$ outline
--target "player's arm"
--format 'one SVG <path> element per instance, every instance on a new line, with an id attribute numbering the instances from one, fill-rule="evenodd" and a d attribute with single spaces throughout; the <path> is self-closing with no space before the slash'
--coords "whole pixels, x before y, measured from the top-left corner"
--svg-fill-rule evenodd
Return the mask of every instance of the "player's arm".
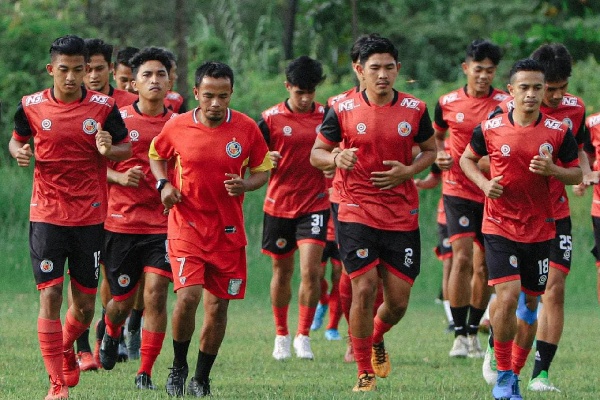
<path id="1" fill-rule="evenodd" d="M 16 159 L 17 163 L 20 167 L 29 167 L 31 159 L 34 156 L 30 144 L 28 143 L 32 133 L 30 125 L 23 108 L 22 103 L 19 103 L 14 116 L 14 126 L 13 135 L 9 142 L 9 151 L 12 157 Z"/>
<path id="2" fill-rule="evenodd" d="M 176 204 L 182 201 L 182 195 L 180 191 L 172 185 L 168 179 L 168 171 L 167 160 L 161 157 L 156 150 L 155 146 L 156 136 L 151 143 L 148 155 L 149 155 L 149 162 L 151 171 L 158 183 L 164 182 L 160 191 L 161 201 L 165 208 L 165 213 Z"/>
<path id="3" fill-rule="evenodd" d="M 453 160 L 449 153 L 446 150 L 445 143 L 448 126 L 443 117 L 443 110 L 438 100 L 434 113 L 434 120 L 433 125 L 436 147 L 437 150 L 436 163 L 441 170 L 449 170 L 453 164 Z"/>
<path id="4" fill-rule="evenodd" d="M 144 176 L 141 166 L 135 166 L 122 173 L 115 170 L 111 168 L 107 168 L 107 179 L 108 183 L 117 184 L 128 187 L 139 187 L 139 182 Z"/>
<path id="5" fill-rule="evenodd" d="M 460 166 L 466 176 L 482 190 L 486 196 L 492 199 L 499 198 L 503 192 L 503 187 L 499 182 L 503 176 L 496 176 L 488 180 L 478 165 L 479 160 L 488 154 L 480 124 L 474 130 L 471 142 L 465 149 L 460 160 Z"/>
<path id="6" fill-rule="evenodd" d="M 96 137 L 96 143 L 99 153 L 113 161 L 122 161 L 131 157 L 132 153 L 131 143 L 128 141 L 124 141 L 128 135 L 127 129 L 122 119 L 119 110 L 115 104 L 107 117 L 103 126 L 98 122 Z"/>
<path id="7" fill-rule="evenodd" d="M 352 148 L 340 150 L 337 143 L 341 142 L 341 130 L 338 118 L 333 108 L 328 111 L 325 117 L 319 133 L 311 150 L 310 159 L 311 165 L 323 171 L 331 171 L 337 168 L 348 170 L 352 170 L 357 160 L 356 152 L 358 148 Z"/>
<path id="8" fill-rule="evenodd" d="M 433 163 L 428 174 L 425 178 L 421 179 L 416 178 L 414 181 L 415 184 L 418 189 L 432 189 L 436 187 L 440 183 L 442 171 L 436 163 Z"/>
<path id="9" fill-rule="evenodd" d="M 270 130 L 268 124 L 262 117 L 257 123 L 260 130 L 270 150 L 271 147 L 270 140 Z M 280 158 L 281 160 L 281 155 L 279 151 L 269 151 L 269 155 L 274 168 L 277 168 L 277 164 Z"/>
<path id="10" fill-rule="evenodd" d="M 267 151 L 262 161 L 258 166 L 251 168 L 246 178 L 242 177 L 237 174 L 228 173 L 224 174 L 229 178 L 224 181 L 225 187 L 230 196 L 238 196 L 246 192 L 255 190 L 263 186 L 268 181 L 269 172 L 267 172 L 273 168 L 273 164 L 269 152 Z"/>

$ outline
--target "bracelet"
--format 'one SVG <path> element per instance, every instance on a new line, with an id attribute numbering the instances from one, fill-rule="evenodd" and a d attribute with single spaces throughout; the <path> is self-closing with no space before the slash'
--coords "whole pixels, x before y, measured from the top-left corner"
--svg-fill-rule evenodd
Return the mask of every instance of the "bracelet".
<path id="1" fill-rule="evenodd" d="M 337 168 L 336 160 L 337 156 L 341 154 L 341 152 L 339 152 L 335 154 L 333 161 L 335 167 Z"/>

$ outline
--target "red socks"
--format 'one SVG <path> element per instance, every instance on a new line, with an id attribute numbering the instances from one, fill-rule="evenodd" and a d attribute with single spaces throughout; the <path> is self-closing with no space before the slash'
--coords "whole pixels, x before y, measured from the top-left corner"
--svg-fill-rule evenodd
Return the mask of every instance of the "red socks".
<path id="1" fill-rule="evenodd" d="M 51 379 L 63 383 L 65 382 L 62 368 L 63 362 L 63 332 L 60 319 L 56 320 L 53 320 L 38 318 L 38 337 L 40 345 L 40 349 L 47 372 Z"/>
<path id="2" fill-rule="evenodd" d="M 165 336 L 165 332 L 153 332 L 142 329 L 142 340 L 140 352 L 141 354 L 141 358 L 140 367 L 137 374 L 144 372 L 151 376 L 152 368 L 157 358 L 160 353 Z"/>
<path id="3" fill-rule="evenodd" d="M 287 319 L 288 319 L 288 313 L 289 305 L 285 305 L 287 306 L 281 307 L 272 306 L 272 310 L 273 312 L 276 329 L 276 334 L 284 336 L 289 334 Z"/>
<path id="4" fill-rule="evenodd" d="M 526 362 L 529 353 L 531 349 L 526 349 L 519 346 L 515 343 L 513 343 L 512 350 L 512 369 L 515 374 L 519 375 L 522 369 Z"/>
<path id="5" fill-rule="evenodd" d="M 513 369 L 511 364 L 512 356 L 513 340 L 505 342 L 500 342 L 494 339 L 494 349 L 497 362 L 497 369 L 500 371 L 505 371 Z"/>
<path id="6" fill-rule="evenodd" d="M 297 334 L 301 334 L 307 336 L 309 336 L 310 327 L 312 323 L 316 311 L 316 307 L 311 307 L 299 304 L 299 310 L 298 327 Z"/>
<path id="7" fill-rule="evenodd" d="M 382 342 L 383 340 L 383 335 L 389 331 L 393 326 L 392 324 L 389 324 L 381 320 L 378 316 L 379 315 L 375 315 L 374 319 L 373 342 L 377 344 Z"/>
<path id="8" fill-rule="evenodd" d="M 373 340 L 371 336 L 364 338 L 358 338 L 351 335 L 351 339 L 355 358 L 357 365 L 359 375 L 365 372 L 369 374 L 375 374 L 371 363 L 371 357 Z"/>
<path id="9" fill-rule="evenodd" d="M 70 310 L 67 310 L 64 327 L 63 328 L 63 350 L 67 350 L 71 348 L 76 340 L 90 325 L 88 324 L 84 324 L 79 321 L 71 314 Z"/>

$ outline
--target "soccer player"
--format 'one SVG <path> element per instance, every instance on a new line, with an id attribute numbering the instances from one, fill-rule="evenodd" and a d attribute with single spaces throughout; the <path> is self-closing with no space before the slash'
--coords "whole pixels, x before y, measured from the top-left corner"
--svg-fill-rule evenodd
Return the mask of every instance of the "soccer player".
<path id="1" fill-rule="evenodd" d="M 452 263 L 448 280 L 448 297 L 454 324 L 455 339 L 449 357 L 483 357 L 483 352 L 477 335 L 479 323 L 485 312 L 491 292 L 487 285 L 487 273 L 483 249 L 483 238 L 481 232 L 484 196 L 478 188 L 466 178 L 458 163 L 464 149 L 470 140 L 474 127 L 491 113 L 497 105 L 507 97 L 506 93 L 491 87 L 502 52 L 498 46 L 486 40 L 474 40 L 467 48 L 465 60 L 461 65 L 468 82 L 465 86 L 440 97 L 435 110 L 434 126 L 438 151 L 436 163 L 446 173 L 442 189 L 448 232 L 452 249 Z M 445 151 L 447 139 L 449 152 Z"/>
<path id="2" fill-rule="evenodd" d="M 171 62 L 170 82 L 171 86 L 164 101 L 166 107 L 172 110 L 177 113 L 181 114 L 186 112 L 187 110 L 184 97 L 180 94 L 172 90 L 176 84 L 178 76 L 177 71 L 177 67 L 176 58 L 174 54 L 170 51 L 166 50 L 170 58 Z"/>
<path id="3" fill-rule="evenodd" d="M 370 391 L 376 388 L 376 376 L 385 377 L 391 372 L 389 356 L 385 349 L 383 335 L 405 315 L 412 285 L 420 270 L 420 237 L 418 225 L 418 195 L 412 177 L 433 163 L 436 153 L 433 131 L 425 103 L 408 94 L 392 89 L 400 67 L 397 48 L 386 38 L 372 38 L 361 47 L 357 71 L 366 89 L 357 96 L 339 102 L 328 111 L 311 153 L 311 164 L 323 170 L 337 169 L 341 179 L 333 184 L 339 198 L 337 235 L 344 267 L 352 280 L 352 303 L 350 313 L 351 338 L 358 369 L 358 381 L 353 391 Z M 380 275 L 383 279 L 384 301 L 373 318 L 373 310 Z M 412 149 L 416 143 L 422 152 L 413 160 Z M 333 152 L 339 143 L 342 151 Z"/>
<path id="4" fill-rule="evenodd" d="M 33 188 L 30 213 L 30 250 L 34 276 L 40 293 L 40 309 L 37 328 L 41 352 L 50 381 L 50 387 L 46 400 L 68 398 L 68 387 L 78 385 L 79 371 L 73 347 L 75 340 L 88 328 L 93 317 L 98 280 L 99 259 L 103 238 L 103 223 L 106 216 L 106 159 L 123 160 L 131 156 L 131 146 L 127 139 L 127 132 L 113 99 L 105 95 L 87 90 L 82 85 L 87 71 L 88 52 L 83 39 L 72 34 L 56 39 L 50 47 L 50 62 L 45 68 L 53 80 L 53 87 L 23 98 L 15 113 L 13 134 L 9 144 L 9 151 L 20 167 L 28 167 L 33 157 L 35 161 Z M 69 262 L 72 302 L 67 311 L 63 327 L 60 320 L 65 264 L 67 258 Z M 28 142 L 33 137 L 34 151 Z"/>
<path id="5" fill-rule="evenodd" d="M 482 122 L 474 131 L 472 139 L 461 157 L 460 165 L 466 175 L 486 195 L 482 230 L 484 234 L 486 255 L 490 284 L 494 285 L 497 296 L 490 313 L 494 336 L 494 345 L 498 374 L 492 393 L 495 399 L 521 399 L 517 375 L 512 367 L 522 365 L 528 353 L 514 342 L 517 331 L 517 314 L 521 320 L 530 321 L 535 319 L 538 296 L 544 293 L 549 269 L 552 240 L 556 232 L 550 183 L 551 176 L 565 184 L 577 184 L 583 180 L 578 158 L 578 146 L 567 124 L 540 113 L 540 106 L 544 98 L 545 82 L 543 65 L 535 60 L 527 59 L 516 62 L 511 69 L 508 89 L 514 100 L 514 107 L 512 111 Z M 476 162 L 485 155 L 490 155 L 490 180 L 483 174 Z M 519 303 L 521 291 L 526 299 Z"/>
<path id="6" fill-rule="evenodd" d="M 118 51 L 116 55 L 116 62 L 113 69 L 113 77 L 117 89 L 127 91 L 136 94 L 136 92 L 132 84 L 133 76 L 129 60 L 140 50 L 137 48 L 128 46 Z"/>
<path id="7" fill-rule="evenodd" d="M 245 192 L 255 190 L 265 184 L 272 165 L 266 144 L 255 122 L 245 115 L 228 108 L 233 90 L 234 78 L 231 68 L 224 63 L 206 62 L 196 69 L 194 95 L 198 102 L 198 107 L 167 122 L 159 135 L 152 141 L 149 152 L 151 169 L 158 182 L 163 206 L 169 211 L 168 230 L 168 253 L 173 273 L 174 287 L 177 297 L 172 318 L 174 360 L 166 385 L 169 396 L 183 396 L 188 372 L 187 353 L 195 327 L 196 310 L 203 295 L 204 316 L 198 356 L 195 373 L 187 388 L 188 394 L 199 397 L 210 395 L 209 375 L 224 336 L 227 324 L 227 311 L 230 299 L 242 299 L 245 293 L 247 273 L 245 247 L 247 243 L 242 212 L 242 203 Z M 166 160 L 177 158 L 174 182 L 169 180 Z M 245 178 L 247 168 L 250 174 Z"/>
<path id="8" fill-rule="evenodd" d="M 145 313 L 141 352 L 141 365 L 135 380 L 136 387 L 140 389 L 156 389 L 151 379 L 152 366 L 160 352 L 165 335 L 167 320 L 166 303 L 169 283 L 172 279 L 171 268 L 166 253 L 167 216 L 163 213 L 164 208 L 156 192 L 157 182 L 151 174 L 148 156 L 148 149 L 153 138 L 157 136 L 166 122 L 175 115 L 165 107 L 163 101 L 169 86 L 170 60 L 164 51 L 155 47 L 141 49 L 130 61 L 134 77 L 132 83 L 140 97 L 135 103 L 120 110 L 128 130 L 134 156 L 130 159 L 112 164 L 109 170 L 109 194 L 108 217 L 105 223 L 105 247 L 104 258 L 107 278 L 110 284 L 112 298 L 107 304 L 105 317 L 106 329 L 100 351 L 101 366 L 107 370 L 112 369 L 117 361 L 119 340 L 121 329 L 134 304 L 135 296 L 140 280 L 144 274 L 144 295 Z"/>
<path id="9" fill-rule="evenodd" d="M 285 71 L 286 78 L 285 85 L 289 98 L 263 112 L 258 124 L 269 148 L 271 159 L 276 165 L 270 177 L 263 208 L 264 214 L 262 252 L 272 258 L 273 275 L 271 280 L 270 293 L 276 333 L 273 356 L 277 361 L 291 357 L 291 341 L 288 328 L 288 310 L 292 293 L 291 282 L 294 271 L 294 252 L 299 249 L 301 283 L 298 292 L 299 313 L 297 331 L 292 343 L 297 357 L 307 359 L 315 358 L 310 345 L 309 331 L 320 295 L 321 261 L 326 241 L 327 225 L 329 217 L 329 202 L 324 173 L 310 165 L 309 157 L 316 133 L 323 120 L 324 106 L 314 101 L 316 86 L 325 79 L 321 64 L 307 56 L 301 56 L 288 64 Z"/>

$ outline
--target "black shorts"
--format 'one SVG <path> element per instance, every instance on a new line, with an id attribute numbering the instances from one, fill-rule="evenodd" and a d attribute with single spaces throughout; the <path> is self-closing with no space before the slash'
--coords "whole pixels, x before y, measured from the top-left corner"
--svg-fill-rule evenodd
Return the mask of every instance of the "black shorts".
<path id="1" fill-rule="evenodd" d="M 593 229 L 594 235 L 594 243 L 595 245 L 591 252 L 594 256 L 596 260 L 596 266 L 600 267 L 600 251 L 599 253 L 600 245 L 600 217 L 596 217 L 592 216 Z"/>
<path id="2" fill-rule="evenodd" d="M 337 265 L 341 264 L 339 251 L 337 243 L 334 241 L 327 241 L 322 257 L 322 265 L 326 264 L 329 259 L 331 259 L 332 264 L 337 264 Z"/>
<path id="3" fill-rule="evenodd" d="M 513 241 L 498 235 L 485 234 L 485 254 L 488 271 L 489 284 L 494 285 L 513 280 L 521 280 L 521 290 L 530 295 L 537 296 L 544 293 L 548 276 L 550 251 L 551 253 L 552 240 L 534 243 L 522 243 Z"/>
<path id="4" fill-rule="evenodd" d="M 470 200 L 454 196 L 443 195 L 443 200 L 448 230 L 448 234 L 451 242 L 456 239 L 463 237 L 473 237 L 482 248 L 484 241 L 482 231 L 482 227 L 484 204 Z"/>
<path id="5" fill-rule="evenodd" d="M 317 244 L 325 247 L 327 234 L 327 225 L 330 213 L 330 209 L 318 211 L 295 218 L 285 218 L 275 217 L 265 213 L 263 223 L 263 231 L 262 252 L 276 258 L 285 258 L 291 255 L 297 248 L 299 243 L 306 242 Z"/>
<path id="6" fill-rule="evenodd" d="M 567 275 L 570 271 L 572 256 L 572 238 L 571 234 L 572 230 L 572 225 L 570 216 L 556 221 L 556 235 L 552 242 L 552 246 L 550 254 L 550 266 L 560 270 Z"/>
<path id="7" fill-rule="evenodd" d="M 445 224 L 438 223 L 438 237 L 439 241 L 437 246 L 433 249 L 438 259 L 443 260 L 452 257 L 452 247 L 449 238 L 447 225 Z"/>
<path id="8" fill-rule="evenodd" d="M 29 240 L 30 244 L 30 254 L 34 275 L 38 289 L 49 287 L 63 282 L 65 262 L 68 258 L 68 268 L 71 281 L 80 291 L 90 294 L 95 294 L 98 287 L 99 263 L 104 234 L 103 224 L 84 226 L 61 226 L 40 222 L 30 222 Z"/>
<path id="9" fill-rule="evenodd" d="M 105 267 L 106 277 L 109 283 L 112 296 L 118 301 L 122 301 L 135 293 L 136 288 L 144 271 L 153 272 L 172 279 L 172 273 L 167 254 L 167 234 L 128 234 L 105 231 L 105 248 L 103 258 Z"/>
<path id="10" fill-rule="evenodd" d="M 366 272 L 380 264 L 386 267 L 389 271 L 412 285 L 420 272 L 421 249 L 419 228 L 413 231 L 390 231 L 373 228 L 363 224 L 343 222 L 339 221 L 339 244 L 340 256 L 346 270 L 351 278 Z"/>

